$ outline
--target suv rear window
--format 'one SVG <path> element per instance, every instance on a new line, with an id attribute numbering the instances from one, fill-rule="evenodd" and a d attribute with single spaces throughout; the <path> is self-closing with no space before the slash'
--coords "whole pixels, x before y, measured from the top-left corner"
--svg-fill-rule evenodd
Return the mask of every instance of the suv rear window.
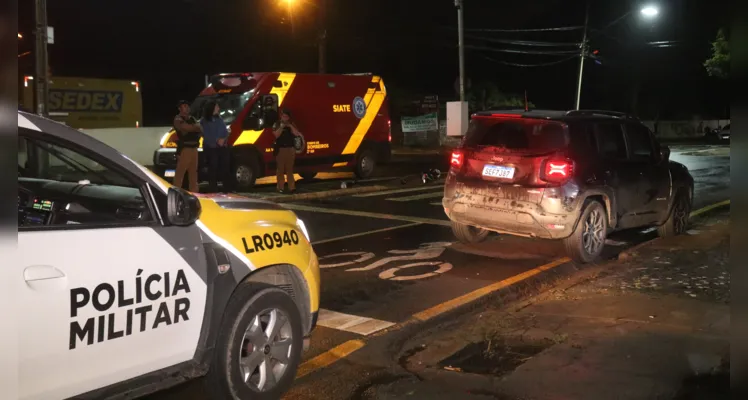
<path id="1" fill-rule="evenodd" d="M 563 123 L 524 118 L 512 119 L 484 118 L 476 117 L 471 120 L 464 144 L 469 147 L 491 146 L 514 150 L 548 151 L 566 148 L 569 142 L 568 129 Z"/>

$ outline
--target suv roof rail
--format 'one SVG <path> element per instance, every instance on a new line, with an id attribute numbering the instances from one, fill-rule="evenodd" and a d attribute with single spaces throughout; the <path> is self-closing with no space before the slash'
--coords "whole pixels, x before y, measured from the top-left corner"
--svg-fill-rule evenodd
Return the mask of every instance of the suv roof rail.
<path id="1" fill-rule="evenodd" d="M 604 110 L 571 110 L 566 112 L 566 116 L 587 115 L 602 115 L 616 117 L 624 118 L 637 119 L 638 121 L 638 118 L 632 115 L 623 112 Z"/>

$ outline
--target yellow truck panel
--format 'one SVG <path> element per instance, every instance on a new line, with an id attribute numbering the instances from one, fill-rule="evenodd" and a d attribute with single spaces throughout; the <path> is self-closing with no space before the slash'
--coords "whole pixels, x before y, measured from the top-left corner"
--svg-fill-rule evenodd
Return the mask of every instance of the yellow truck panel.
<path id="1" fill-rule="evenodd" d="M 139 127 L 142 123 L 142 100 L 139 82 L 127 80 L 71 77 L 51 77 L 49 87 L 49 112 L 51 118 L 77 129 L 117 128 L 132 127 Z M 29 110 L 34 110 L 34 92 L 33 77 L 24 77 L 23 88 L 22 105 Z"/>

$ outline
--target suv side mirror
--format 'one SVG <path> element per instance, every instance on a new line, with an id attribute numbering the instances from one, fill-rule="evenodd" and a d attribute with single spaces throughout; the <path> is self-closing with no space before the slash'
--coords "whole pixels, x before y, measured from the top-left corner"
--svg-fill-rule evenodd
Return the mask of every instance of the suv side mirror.
<path id="1" fill-rule="evenodd" d="M 660 161 L 663 162 L 668 162 L 669 160 L 670 154 L 670 150 L 668 146 L 666 145 L 660 145 Z"/>
<path id="2" fill-rule="evenodd" d="M 167 211 L 166 216 L 169 223 L 179 226 L 187 226 L 196 222 L 199 218 L 201 214 L 201 206 L 198 198 L 191 193 L 175 187 L 170 187 L 167 194 Z"/>

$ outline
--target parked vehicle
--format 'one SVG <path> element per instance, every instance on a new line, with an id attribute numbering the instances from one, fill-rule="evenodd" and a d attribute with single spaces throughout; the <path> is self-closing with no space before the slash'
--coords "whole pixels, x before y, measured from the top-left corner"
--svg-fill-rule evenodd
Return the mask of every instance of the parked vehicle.
<path id="1" fill-rule="evenodd" d="M 4 377 L 15 373 L 18 391 L 15 399 L 134 399 L 205 375 L 206 392 L 214 399 L 279 399 L 291 386 L 319 315 L 320 267 L 304 222 L 293 212 L 271 202 L 234 195 L 194 194 L 175 188 L 113 148 L 81 132 L 39 116 L 18 112 L 18 233 L 13 262 L 3 265 L 8 270 L 7 289 L 0 291 L 0 301 L 13 306 L 17 314 L 5 328 L 13 333 L 17 357 L 4 357 L 0 372 Z M 49 367 L 55 374 L 39 374 Z"/>
<path id="2" fill-rule="evenodd" d="M 294 120 L 302 135 L 296 143 L 297 156 L 294 169 L 305 179 L 312 179 L 318 172 L 333 170 L 351 170 L 360 178 L 368 177 L 373 173 L 377 164 L 388 161 L 390 157 L 390 125 L 387 94 L 382 77 L 369 74 L 353 74 L 347 75 L 280 73 L 262 73 L 221 74 L 211 77 L 209 86 L 202 91 L 191 106 L 192 113 L 199 118 L 202 107 L 210 99 L 216 100 L 221 109 L 221 117 L 230 130 L 229 143 L 232 147 L 232 168 L 238 187 L 246 189 L 252 186 L 257 178 L 275 174 L 275 160 L 273 154 L 274 137 L 271 128 L 277 117 L 279 109 L 287 108 L 293 112 Z M 176 164 L 176 133 L 172 130 L 162 137 L 160 148 L 154 152 L 154 168 L 159 175 L 168 179 L 174 176 Z M 200 160 L 200 180 L 204 180 L 207 172 L 201 151 Z"/>
<path id="3" fill-rule="evenodd" d="M 730 124 L 727 124 L 726 126 L 721 129 L 718 133 L 718 138 L 722 141 L 730 141 Z"/>
<path id="4" fill-rule="evenodd" d="M 142 123 L 142 96 L 140 83 L 136 81 L 117 79 L 108 79 L 52 76 L 49 81 L 48 108 L 50 118 L 77 129 L 126 128 L 133 128 L 140 127 Z M 23 110 L 34 110 L 34 89 L 35 81 L 33 76 L 25 76 L 23 83 L 23 87 L 20 93 L 19 103 Z"/>
<path id="5" fill-rule="evenodd" d="M 474 114 L 465 138 L 451 156 L 451 167 L 445 183 L 443 206 L 452 223 L 454 233 L 461 242 L 471 243 L 483 241 L 491 231 L 522 236 L 563 240 L 570 257 L 581 263 L 593 262 L 602 252 L 607 235 L 612 231 L 636 227 L 657 226 L 661 236 L 682 234 L 686 229 L 693 198 L 693 179 L 686 166 L 669 160 L 670 151 L 667 146 L 659 144 L 649 129 L 635 118 L 617 112 L 576 110 L 572 111 L 516 110 L 495 112 L 487 111 Z"/>

